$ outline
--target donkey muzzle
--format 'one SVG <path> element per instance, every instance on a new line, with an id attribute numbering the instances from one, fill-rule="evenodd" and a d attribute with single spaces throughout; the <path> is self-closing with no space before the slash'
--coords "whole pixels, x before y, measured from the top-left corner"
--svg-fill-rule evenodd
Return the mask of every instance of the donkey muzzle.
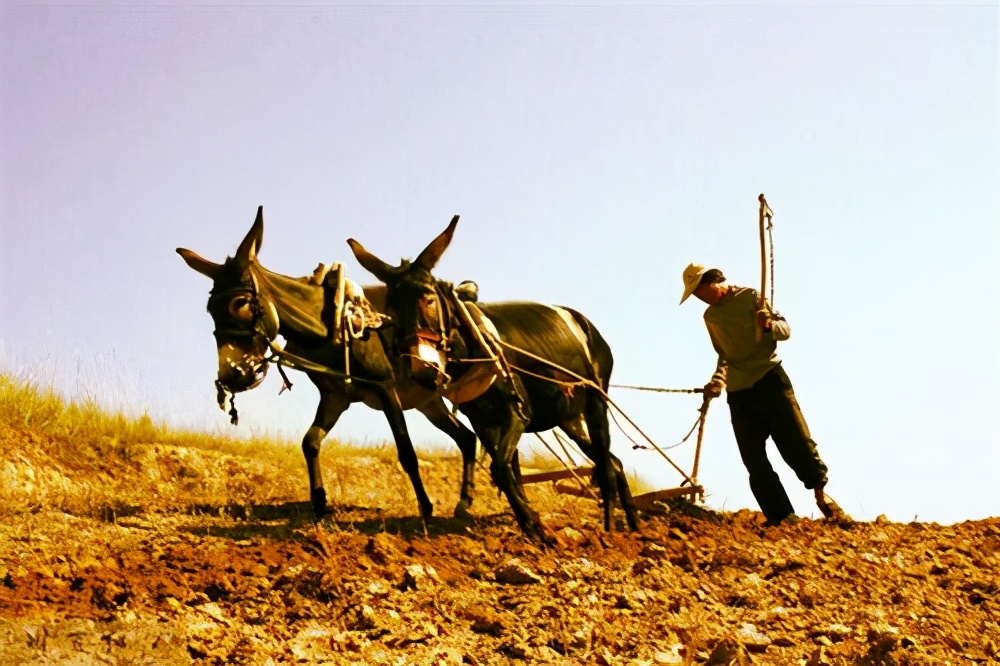
<path id="1" fill-rule="evenodd" d="M 420 333 L 416 337 L 416 342 L 410 347 L 408 373 L 415 382 L 428 389 L 434 390 L 447 381 L 447 376 L 445 372 L 446 356 L 440 345 L 441 340 L 440 336 Z"/>

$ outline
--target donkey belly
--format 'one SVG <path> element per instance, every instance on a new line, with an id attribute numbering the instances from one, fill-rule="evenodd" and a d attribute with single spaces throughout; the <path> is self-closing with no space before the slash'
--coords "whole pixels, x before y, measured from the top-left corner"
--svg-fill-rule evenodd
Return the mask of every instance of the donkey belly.
<path id="1" fill-rule="evenodd" d="M 436 394 L 432 391 L 425 389 L 414 383 L 410 382 L 403 386 L 397 386 L 397 393 L 404 410 L 408 410 L 422 407 L 437 399 Z"/>
<path id="2" fill-rule="evenodd" d="M 535 381 L 525 383 L 531 410 L 531 419 L 525 432 L 543 432 L 554 428 L 582 414 L 586 405 L 586 395 L 583 387 L 561 388 L 556 385 Z"/>
<path id="3" fill-rule="evenodd" d="M 520 394 L 525 403 L 524 412 L 530 417 L 524 431 L 531 433 L 548 431 L 582 414 L 586 404 L 586 394 L 582 388 L 576 388 L 571 392 L 560 389 L 557 385 L 544 381 L 528 379 L 524 381 Z M 481 397 L 459 406 L 460 411 L 470 419 L 485 426 L 504 427 L 510 420 L 512 398 L 507 389 L 494 385 Z"/>

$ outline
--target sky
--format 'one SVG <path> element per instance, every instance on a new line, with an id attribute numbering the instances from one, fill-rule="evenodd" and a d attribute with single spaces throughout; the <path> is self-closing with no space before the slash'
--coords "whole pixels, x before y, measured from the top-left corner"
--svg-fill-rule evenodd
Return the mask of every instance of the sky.
<path id="1" fill-rule="evenodd" d="M 716 361 L 695 299 L 678 307 L 682 270 L 690 261 L 721 267 L 734 285 L 759 285 L 758 194 L 764 193 L 774 212 L 775 305 L 793 329 L 778 350 L 830 475 L 829 493 L 855 518 L 952 522 L 1000 515 L 1000 449 L 997 269 L 1000 252 L 1000 67 L 998 3 L 586 3 L 198 4 L 3 3 L 0 9 L 0 370 L 80 398 L 184 428 L 244 436 L 278 436 L 297 446 L 315 411 L 317 392 L 300 373 L 282 396 L 277 372 L 237 400 L 241 421 L 235 428 L 215 403 L 216 352 L 206 305 L 210 281 L 186 266 L 173 250 L 183 246 L 217 262 L 232 254 L 263 204 L 266 225 L 259 261 L 275 272 L 307 276 L 319 262 L 343 261 L 352 280 L 373 283 L 344 243 L 351 236 L 388 262 L 414 256 L 459 213 L 455 238 L 435 272 L 442 280 L 477 280 L 483 301 L 530 300 L 573 306 L 591 318 L 615 351 L 614 383 L 694 388 L 708 381 Z M 755 508 L 722 398 L 710 405 L 699 477 L 713 509 Z M 677 443 L 697 417 L 698 396 L 615 391 L 611 397 L 662 447 Z M 655 452 L 637 451 L 615 430 L 612 450 L 652 488 L 676 487 L 681 477 Z M 378 446 L 392 436 L 382 414 L 357 404 L 341 419 L 330 437 Z M 819 515 L 807 492 L 771 447 L 770 455 L 800 516 Z M 406 415 L 419 450 L 451 446 L 420 414 Z M 668 453 L 690 471 L 694 439 Z M 455 498 L 437 498 L 448 512 Z"/>

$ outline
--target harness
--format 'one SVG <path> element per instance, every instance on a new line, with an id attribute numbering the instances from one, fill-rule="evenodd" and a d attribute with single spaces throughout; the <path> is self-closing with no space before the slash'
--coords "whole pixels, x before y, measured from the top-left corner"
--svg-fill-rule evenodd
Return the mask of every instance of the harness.
<path id="1" fill-rule="evenodd" d="M 343 348 L 345 369 L 341 372 L 287 351 L 275 341 L 280 327 L 280 321 L 274 301 L 261 291 L 257 277 L 251 269 L 251 283 L 212 294 L 210 299 L 233 297 L 240 294 L 246 294 L 252 317 L 248 328 L 216 328 L 212 334 L 217 338 L 263 338 L 270 354 L 263 356 L 254 368 L 266 376 L 268 366 L 272 363 L 276 365 L 283 381 L 279 394 L 293 387 L 284 370 L 284 366 L 302 371 L 322 374 L 343 380 L 346 389 L 350 389 L 353 380 L 379 385 L 386 382 L 351 376 L 350 368 L 350 343 L 363 337 L 367 329 L 378 329 L 385 318 L 373 309 L 362 293 L 349 294 L 342 264 L 337 263 L 328 271 L 320 285 L 326 294 L 332 290 L 334 310 L 332 321 L 328 322 L 329 340 L 332 345 Z M 238 425 L 238 415 L 235 405 L 235 396 L 217 378 L 216 383 L 218 404 L 224 411 L 227 392 L 229 395 L 231 424 Z"/>

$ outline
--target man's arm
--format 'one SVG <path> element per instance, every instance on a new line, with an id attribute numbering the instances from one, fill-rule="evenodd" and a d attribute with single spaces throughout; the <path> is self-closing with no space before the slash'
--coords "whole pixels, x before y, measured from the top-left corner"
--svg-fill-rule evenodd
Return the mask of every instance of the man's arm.
<path id="1" fill-rule="evenodd" d="M 710 328 L 709 333 L 712 344 L 718 355 L 716 368 L 709 383 L 704 387 L 705 397 L 717 397 L 725 388 L 726 384 L 728 364 L 724 357 L 722 350 Z"/>
<path id="2" fill-rule="evenodd" d="M 764 309 L 759 312 L 758 322 L 764 331 L 771 333 L 773 339 L 777 342 L 788 340 L 791 333 L 790 326 L 785 318 L 772 310 L 770 304 L 765 301 Z"/>

